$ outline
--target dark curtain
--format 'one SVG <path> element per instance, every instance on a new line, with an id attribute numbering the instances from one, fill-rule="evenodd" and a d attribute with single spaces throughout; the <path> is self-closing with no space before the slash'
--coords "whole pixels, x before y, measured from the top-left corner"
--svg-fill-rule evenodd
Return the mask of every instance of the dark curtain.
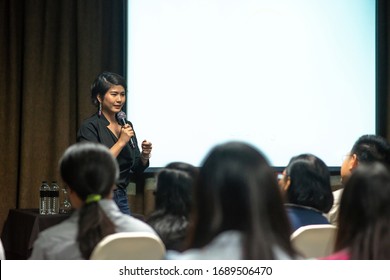
<path id="1" fill-rule="evenodd" d="M 124 31 L 123 24 L 124 16 L 123 5 L 125 0 L 0 0 L 0 146 L 1 151 L 0 166 L 0 226 L 2 226 L 10 208 L 38 208 L 38 189 L 42 180 L 59 180 L 57 164 L 62 153 L 70 144 L 74 143 L 77 129 L 82 120 L 94 112 L 95 108 L 91 105 L 89 93 L 90 84 L 97 74 L 104 70 L 124 74 Z M 378 0 L 378 54 L 377 59 L 378 133 L 390 139 L 389 68 L 389 30 L 390 8 L 387 0 Z M 359 115 L 359 107 L 355 111 Z"/>
<path id="2" fill-rule="evenodd" d="M 60 180 L 57 168 L 58 161 L 64 150 L 75 141 L 77 129 L 82 120 L 92 114 L 96 109 L 90 101 L 90 84 L 100 72 L 106 70 L 123 74 L 124 64 L 123 54 L 124 48 L 124 0 L 0 0 L 0 103 L 3 107 L 0 111 L 0 147 L 1 151 L 0 168 L 0 226 L 2 226 L 10 208 L 38 208 L 39 197 L 38 190 L 42 180 Z"/>

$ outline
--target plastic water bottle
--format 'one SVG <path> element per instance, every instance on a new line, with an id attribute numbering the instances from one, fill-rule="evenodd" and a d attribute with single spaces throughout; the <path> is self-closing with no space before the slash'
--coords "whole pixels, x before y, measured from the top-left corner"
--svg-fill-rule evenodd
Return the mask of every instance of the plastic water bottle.
<path id="1" fill-rule="evenodd" d="M 47 181 L 42 181 L 42 183 L 40 187 L 40 198 L 39 213 L 43 215 L 50 213 L 50 201 L 49 197 L 50 187 Z"/>
<path id="2" fill-rule="evenodd" d="M 60 200 L 60 211 L 59 209 L 60 214 L 66 214 L 71 212 L 72 210 L 72 206 L 69 199 L 67 189 L 63 187 L 62 189 L 61 187 L 62 195 L 62 200 L 61 198 Z M 60 194 L 60 199 L 61 197 L 61 195 Z"/>
<path id="3" fill-rule="evenodd" d="M 50 190 L 50 214 L 59 214 L 59 191 L 60 189 L 56 181 L 52 181 L 51 187 Z"/>

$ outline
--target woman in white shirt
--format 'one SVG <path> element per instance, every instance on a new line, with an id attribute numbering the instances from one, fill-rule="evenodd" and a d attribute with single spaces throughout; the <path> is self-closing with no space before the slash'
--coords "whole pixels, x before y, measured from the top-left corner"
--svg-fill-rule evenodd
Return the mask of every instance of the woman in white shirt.
<path id="1" fill-rule="evenodd" d="M 156 233 L 149 225 L 137 219 L 122 213 L 112 198 L 113 189 L 119 174 L 118 164 L 108 148 L 101 144 L 90 142 L 82 142 L 73 145 L 66 150 L 60 161 L 60 172 L 63 180 L 69 188 L 69 195 L 72 205 L 76 210 L 71 217 L 59 224 L 41 232 L 34 244 L 31 259 L 88 259 L 98 242 L 106 236 L 116 232 L 123 232 L 138 231 Z"/>

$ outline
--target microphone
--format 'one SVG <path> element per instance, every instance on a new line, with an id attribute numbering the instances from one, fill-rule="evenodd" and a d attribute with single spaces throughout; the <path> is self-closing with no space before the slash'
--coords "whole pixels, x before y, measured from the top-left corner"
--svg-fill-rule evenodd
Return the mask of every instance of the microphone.
<path id="1" fill-rule="evenodd" d="M 116 118 L 118 122 L 121 126 L 123 126 L 127 124 L 126 120 L 126 116 L 125 112 L 121 111 L 116 114 Z M 129 143 L 130 141 L 130 145 L 134 150 L 135 148 L 135 144 L 133 138 L 134 137 L 131 137 Z"/>

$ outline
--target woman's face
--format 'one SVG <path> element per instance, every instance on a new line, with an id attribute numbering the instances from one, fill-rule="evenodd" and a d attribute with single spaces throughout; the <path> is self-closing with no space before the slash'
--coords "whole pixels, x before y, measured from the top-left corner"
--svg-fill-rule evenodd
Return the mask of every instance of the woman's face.
<path id="1" fill-rule="evenodd" d="M 287 174 L 286 170 L 285 168 L 280 176 L 278 176 L 278 183 L 280 188 L 283 192 L 287 191 L 287 190 L 291 183 L 290 178 Z"/>
<path id="2" fill-rule="evenodd" d="M 124 104 L 126 100 L 126 97 L 124 87 L 120 85 L 115 85 L 110 88 L 105 94 L 103 100 L 99 95 L 98 98 L 99 101 L 102 105 L 102 111 L 107 113 L 110 114 L 115 114 L 121 111 Z"/>
<path id="3" fill-rule="evenodd" d="M 352 154 L 350 153 L 346 155 L 345 155 L 341 168 L 340 172 L 341 178 L 341 183 L 344 184 L 345 184 L 346 180 L 350 177 L 352 171 L 357 165 L 357 158 L 356 154 Z"/>

